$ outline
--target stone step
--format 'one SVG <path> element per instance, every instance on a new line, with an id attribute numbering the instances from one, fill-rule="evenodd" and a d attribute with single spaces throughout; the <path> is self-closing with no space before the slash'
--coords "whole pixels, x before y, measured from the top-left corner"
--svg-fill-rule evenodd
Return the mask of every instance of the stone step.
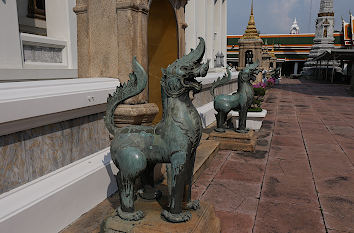
<path id="1" fill-rule="evenodd" d="M 219 142 L 220 144 L 219 146 L 221 150 L 228 150 L 239 151 L 254 152 L 255 150 L 256 143 L 257 137 L 256 133 L 252 130 L 251 130 L 247 133 L 238 133 L 233 130 L 227 129 L 226 132 L 222 133 L 214 132 L 210 133 L 209 138 L 210 140 L 214 140 Z"/>
<path id="2" fill-rule="evenodd" d="M 219 149 L 219 145 L 220 143 L 214 140 L 208 140 L 204 139 L 206 140 L 201 140 L 199 147 L 197 149 L 196 159 L 195 162 L 193 174 L 193 182 L 195 182 L 206 168 L 210 165 L 209 164 L 217 154 Z"/>

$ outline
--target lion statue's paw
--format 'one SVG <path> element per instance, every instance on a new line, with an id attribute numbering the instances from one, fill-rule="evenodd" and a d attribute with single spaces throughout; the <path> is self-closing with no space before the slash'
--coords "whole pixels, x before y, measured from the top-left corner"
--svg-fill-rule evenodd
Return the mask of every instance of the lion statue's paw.
<path id="1" fill-rule="evenodd" d="M 134 212 L 124 212 L 121 208 L 120 206 L 117 210 L 117 213 L 119 217 L 125 220 L 132 221 L 138 221 L 144 218 L 144 214 L 143 212 L 139 210 Z"/>
<path id="2" fill-rule="evenodd" d="M 186 211 L 187 212 L 182 212 L 178 214 L 173 214 L 167 211 L 168 210 L 163 210 L 163 212 L 161 214 L 166 220 L 170 222 L 175 223 L 185 222 L 190 220 L 192 216 L 190 212 Z"/>
<path id="3" fill-rule="evenodd" d="M 243 130 L 237 129 L 236 132 L 239 133 L 244 134 L 246 134 L 251 130 L 247 129 Z"/>
<path id="4" fill-rule="evenodd" d="M 196 210 L 200 208 L 200 202 L 197 200 L 193 200 L 189 202 L 188 202 L 185 207 L 185 209 L 190 210 Z"/>

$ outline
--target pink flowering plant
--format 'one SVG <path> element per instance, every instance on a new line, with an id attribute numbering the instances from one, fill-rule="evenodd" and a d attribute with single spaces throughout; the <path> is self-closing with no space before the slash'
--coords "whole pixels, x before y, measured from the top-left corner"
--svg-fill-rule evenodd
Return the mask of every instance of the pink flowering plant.
<path id="1" fill-rule="evenodd" d="M 261 105 L 263 101 L 266 90 L 267 85 L 265 83 L 261 82 L 258 83 L 254 84 L 253 85 L 254 93 L 254 98 L 251 107 L 247 110 L 250 112 L 261 112 L 262 110 Z"/>
<path id="2" fill-rule="evenodd" d="M 265 89 L 266 88 L 266 84 L 262 82 L 260 82 L 252 85 L 254 89 L 255 88 L 264 88 Z"/>
<path id="3" fill-rule="evenodd" d="M 267 87 L 273 87 L 275 84 L 275 79 L 273 78 L 269 78 L 267 81 Z"/>

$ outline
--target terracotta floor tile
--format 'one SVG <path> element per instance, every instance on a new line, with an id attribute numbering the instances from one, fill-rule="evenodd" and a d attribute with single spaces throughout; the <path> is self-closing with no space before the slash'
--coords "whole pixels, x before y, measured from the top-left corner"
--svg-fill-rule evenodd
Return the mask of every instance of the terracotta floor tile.
<path id="1" fill-rule="evenodd" d="M 332 127 L 333 126 L 329 127 L 330 131 L 335 135 L 340 136 L 347 138 L 353 138 L 354 136 L 354 129 L 353 127 L 341 126 L 334 126 Z"/>
<path id="2" fill-rule="evenodd" d="M 328 233 L 351 233 L 353 232 L 346 231 L 342 231 L 336 230 L 328 229 Z"/>
<path id="3" fill-rule="evenodd" d="M 272 146 L 277 146 L 302 147 L 304 146 L 302 139 L 300 136 L 297 137 L 293 135 L 291 136 L 282 136 L 274 135 L 272 139 Z"/>
<path id="4" fill-rule="evenodd" d="M 315 131 L 317 130 L 321 130 L 323 129 L 327 131 L 328 131 L 324 124 L 321 122 L 299 122 L 301 129 L 303 130 L 307 129 Z"/>
<path id="5" fill-rule="evenodd" d="M 237 212 L 255 215 L 258 202 L 257 196 L 259 192 L 259 188 L 255 185 L 251 185 L 244 183 L 237 182 L 231 181 L 219 180 L 212 183 L 208 188 L 202 198 L 203 201 L 207 201 L 214 205 L 215 210 L 220 211 L 226 211 L 234 213 Z"/>
<path id="6" fill-rule="evenodd" d="M 216 172 L 212 173 L 213 172 L 209 172 L 205 170 L 199 177 L 195 182 L 195 184 L 205 186 L 207 187 L 211 182 L 215 176 L 216 174 Z"/>
<path id="7" fill-rule="evenodd" d="M 343 152 L 339 152 L 341 153 L 309 153 L 311 164 L 312 169 L 315 179 L 322 179 L 326 178 L 331 177 L 347 176 L 353 172 L 353 166 L 351 165 L 349 160 Z"/>
<path id="8" fill-rule="evenodd" d="M 351 126 L 350 123 L 349 121 L 348 123 L 348 119 L 344 119 L 346 120 L 336 121 L 325 121 L 324 124 L 329 127 L 344 126 L 346 127 Z"/>
<path id="9" fill-rule="evenodd" d="M 276 146 L 272 144 L 270 149 L 269 156 L 273 158 L 277 158 L 292 157 L 296 155 L 302 156 L 300 157 L 306 156 L 306 151 L 304 146 L 299 147 L 287 146 Z"/>
<path id="10" fill-rule="evenodd" d="M 202 196 L 202 194 L 206 191 L 207 187 L 203 185 L 199 184 L 193 184 L 192 189 L 192 200 L 200 200 Z"/>
<path id="11" fill-rule="evenodd" d="M 304 139 L 306 146 L 312 145 L 325 144 L 337 144 L 337 141 L 333 138 L 331 134 L 327 133 L 329 134 L 308 134 L 304 135 Z"/>
<path id="12" fill-rule="evenodd" d="M 354 232 L 354 215 L 353 217 L 354 209 L 354 196 L 348 197 L 349 196 L 333 195 L 320 195 L 320 199 L 323 210 L 325 221 L 328 228 L 340 231 Z"/>
<path id="13" fill-rule="evenodd" d="M 324 195 L 343 195 L 347 196 L 354 195 L 354 170 L 351 172 L 347 173 L 343 172 L 342 175 L 338 175 L 321 179 L 316 179 L 316 184 L 319 194 Z"/>
<path id="14" fill-rule="evenodd" d="M 277 120 L 285 120 L 297 122 L 297 116 L 295 115 L 277 115 Z"/>
<path id="15" fill-rule="evenodd" d="M 295 129 L 283 128 L 275 127 L 274 131 L 274 135 L 281 136 L 286 136 L 290 135 L 297 136 L 301 136 L 301 132 L 300 129 Z"/>
<path id="16" fill-rule="evenodd" d="M 337 154 L 342 152 L 342 149 L 338 146 L 340 145 L 334 144 L 312 144 L 307 146 L 307 150 L 309 154 L 317 153 L 320 154 Z"/>
<path id="17" fill-rule="evenodd" d="M 216 215 L 220 218 L 221 224 L 221 233 L 251 233 L 254 221 L 254 216 L 249 215 L 240 213 L 234 213 L 222 211 L 216 211 Z"/>
<path id="18" fill-rule="evenodd" d="M 281 157 L 283 158 L 275 157 L 277 158 L 270 157 L 267 166 L 266 174 L 276 174 L 274 175 L 280 174 L 288 176 L 300 176 L 311 177 L 311 171 L 307 159 L 304 154 L 303 156 L 293 157 Z"/>
<path id="19" fill-rule="evenodd" d="M 266 200 L 270 200 L 274 202 L 279 202 L 298 205 L 307 205 L 311 206 L 315 208 L 319 206 L 316 195 L 313 182 L 310 176 L 292 176 L 281 174 L 275 174 L 271 173 L 270 175 L 266 175 L 262 191 L 262 197 Z"/>
<path id="20" fill-rule="evenodd" d="M 220 171 L 218 173 L 216 176 L 217 179 L 231 179 L 231 180 L 248 182 L 261 183 L 264 172 L 264 166 L 258 164 L 240 163 L 242 162 L 232 161 L 227 161 Z"/>
<path id="21" fill-rule="evenodd" d="M 261 150 L 257 150 L 254 152 L 248 152 L 234 151 L 230 156 L 229 160 L 232 161 L 244 163 L 256 164 L 265 166 L 267 157 L 268 155 L 268 151 Z"/>
<path id="22" fill-rule="evenodd" d="M 318 233 L 325 232 L 325 228 L 322 219 L 321 214 L 319 209 L 316 209 L 299 205 L 294 205 L 283 203 L 277 203 L 270 201 L 265 200 L 261 200 L 257 214 L 254 232 L 257 233 L 268 233 L 272 232 L 287 233 L 289 232 L 294 233 Z"/>

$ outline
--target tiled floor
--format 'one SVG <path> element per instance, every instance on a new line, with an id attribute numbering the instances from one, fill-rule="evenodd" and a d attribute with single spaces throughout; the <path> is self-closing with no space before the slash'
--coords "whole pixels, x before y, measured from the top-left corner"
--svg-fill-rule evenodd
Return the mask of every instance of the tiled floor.
<path id="1" fill-rule="evenodd" d="M 346 94 L 346 86 L 341 85 L 321 84 L 304 81 L 284 79 L 281 85 L 268 91 L 263 107 L 268 110 L 268 114 L 263 124 L 258 141 L 256 153 L 221 151 L 196 182 L 193 189 L 194 197 L 207 201 L 213 204 L 221 220 L 223 233 L 234 232 L 277 232 L 281 233 L 306 232 L 312 233 L 327 232 L 354 232 L 354 98 Z"/>

